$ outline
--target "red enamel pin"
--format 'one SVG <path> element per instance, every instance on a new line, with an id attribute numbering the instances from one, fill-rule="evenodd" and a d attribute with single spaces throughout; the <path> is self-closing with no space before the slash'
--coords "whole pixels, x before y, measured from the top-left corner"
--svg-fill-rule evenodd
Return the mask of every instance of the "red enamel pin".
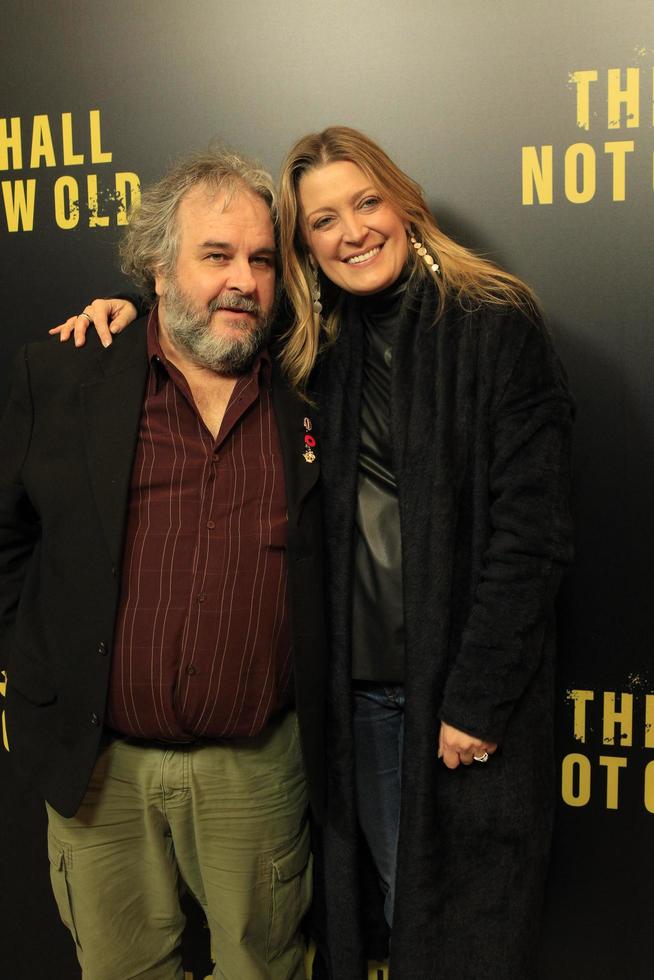
<path id="1" fill-rule="evenodd" d="M 316 458 L 316 454 L 312 451 L 316 445 L 316 440 L 310 433 L 312 426 L 311 420 L 306 416 L 303 421 L 305 432 L 304 438 L 305 448 L 303 455 L 304 458 L 307 463 L 313 463 Z"/>

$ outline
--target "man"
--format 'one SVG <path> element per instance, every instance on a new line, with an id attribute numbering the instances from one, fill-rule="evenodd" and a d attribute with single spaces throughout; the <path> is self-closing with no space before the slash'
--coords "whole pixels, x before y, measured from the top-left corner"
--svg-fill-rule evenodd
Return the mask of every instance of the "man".
<path id="1" fill-rule="evenodd" d="M 310 897 L 307 795 L 319 820 L 324 809 L 323 728 L 325 677 L 317 458 L 311 411 L 287 389 L 267 348 L 275 295 L 275 244 L 271 179 L 237 157 L 211 153 L 181 164 L 145 193 L 122 246 L 125 267 L 156 301 L 140 328 L 125 332 L 106 350 L 94 339 L 81 350 L 54 342 L 31 345 L 19 354 L 12 394 L 0 430 L 0 572 L 2 584 L 0 659 L 8 665 L 7 715 L 10 756 L 48 802 L 51 877 L 61 916 L 74 937 L 84 980 L 177 980 L 183 976 L 179 950 L 183 921 L 177 897 L 183 881 L 206 911 L 217 961 L 214 976 L 231 980 L 297 980 L 305 975 L 299 926 Z"/>

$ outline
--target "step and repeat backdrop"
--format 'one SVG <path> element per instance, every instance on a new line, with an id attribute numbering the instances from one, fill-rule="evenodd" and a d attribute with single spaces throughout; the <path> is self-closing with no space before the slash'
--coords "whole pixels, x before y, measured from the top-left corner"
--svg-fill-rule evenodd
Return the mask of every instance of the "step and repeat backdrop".
<path id="1" fill-rule="evenodd" d="M 340 123 L 366 130 L 422 185 L 444 229 L 532 283 L 542 301 L 578 403 L 575 449 L 576 563 L 561 594 L 558 697 L 558 818 L 540 958 L 541 980 L 650 980 L 654 865 L 654 278 L 652 219 L 654 199 L 654 8 L 650 0 L 427 0 L 344 2 L 237 0 L 4 0 L 0 98 L 0 272 L 1 276 L 0 399 L 4 400 L 11 356 L 22 343 L 44 337 L 48 328 L 120 283 L 115 246 L 142 187 L 185 152 L 218 142 L 259 157 L 275 174 L 289 145 L 304 133 Z M 10 739 L 3 714 L 0 762 L 1 976 L 7 980 L 74 980 L 79 974 L 69 937 L 58 921 L 49 890 L 43 805 L 9 767 Z M 187 945 L 187 979 L 200 980 L 209 971 L 198 929 Z M 0 709 L 7 684 L 0 673 Z"/>

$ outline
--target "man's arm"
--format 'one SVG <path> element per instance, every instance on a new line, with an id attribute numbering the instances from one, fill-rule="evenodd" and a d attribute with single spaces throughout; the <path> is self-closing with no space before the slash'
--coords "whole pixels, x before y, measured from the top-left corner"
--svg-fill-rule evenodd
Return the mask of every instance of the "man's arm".
<path id="1" fill-rule="evenodd" d="M 38 515 L 29 499 L 22 480 L 23 467 L 29 448 L 32 430 L 33 410 L 26 354 L 23 348 L 17 357 L 13 374 L 10 397 L 0 422 L 0 458 L 2 462 L 0 469 L 0 663 L 6 667 L 7 638 L 13 626 L 28 562 L 40 535 L 40 527 Z"/>

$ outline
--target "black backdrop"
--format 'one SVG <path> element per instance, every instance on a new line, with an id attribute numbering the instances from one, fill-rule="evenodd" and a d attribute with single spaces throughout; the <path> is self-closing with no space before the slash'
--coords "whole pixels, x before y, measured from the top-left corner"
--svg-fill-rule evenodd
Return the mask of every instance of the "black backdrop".
<path id="1" fill-rule="evenodd" d="M 425 0 L 344 2 L 236 0 L 4 0 L 0 76 L 0 242 L 3 312 L 0 340 L 0 394 L 3 398 L 12 351 L 117 282 L 115 247 L 130 199 L 177 156 L 216 139 L 259 157 L 275 172 L 290 142 L 307 131 L 342 122 L 368 131 L 423 187 L 446 231 L 487 253 L 536 286 L 569 372 L 579 408 L 576 441 L 577 562 L 562 594 L 558 732 L 561 799 L 541 959 L 541 980 L 651 980 L 652 968 L 646 940 L 652 919 L 654 789 L 653 530 L 654 355 L 651 221 L 654 186 L 654 11 L 650 0 Z M 71 980 L 79 974 L 49 894 L 41 802 L 14 778 L 5 752 L 0 753 L 1 976 L 10 980 Z"/>

